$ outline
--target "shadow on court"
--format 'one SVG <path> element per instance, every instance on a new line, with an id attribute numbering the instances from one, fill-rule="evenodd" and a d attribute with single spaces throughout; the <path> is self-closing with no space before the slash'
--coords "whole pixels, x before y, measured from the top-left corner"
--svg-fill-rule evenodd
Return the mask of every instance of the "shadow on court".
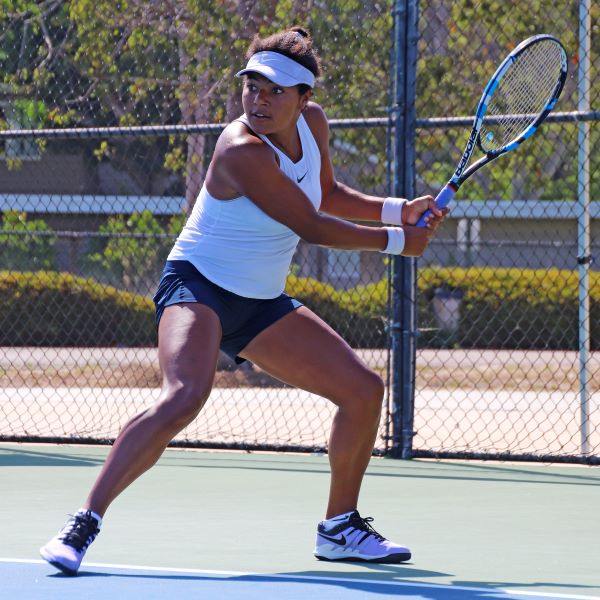
<path id="1" fill-rule="evenodd" d="M 500 600 L 523 600 L 532 596 L 524 588 L 538 589 L 534 594 L 539 600 L 567 597 L 563 589 L 591 591 L 589 586 L 569 585 L 538 582 L 528 584 L 505 581 L 466 581 L 456 580 L 448 585 L 415 582 L 419 578 L 446 577 L 452 574 L 412 568 L 410 565 L 359 565 L 371 572 L 355 573 L 350 579 L 344 571 L 317 571 L 283 572 L 271 575 L 243 574 L 236 576 L 184 573 L 161 573 L 132 569 L 126 572 L 121 568 L 91 568 L 82 570 L 76 578 L 59 573 L 43 573 L 49 569 L 45 564 L 16 564 L 16 569 L 21 572 L 20 583 L 31 579 L 25 572 L 36 571 L 34 591 L 44 590 L 44 598 L 52 600 L 66 593 L 82 594 L 89 599 L 132 597 L 145 590 L 142 597 L 146 599 L 173 597 L 192 597 L 215 598 L 304 600 L 308 597 L 319 599 L 402 598 L 417 600 L 489 600 L 493 598 Z M 563 593 L 554 596 L 552 592 L 542 593 L 539 589 L 559 587 Z M 377 573 L 386 575 L 385 581 L 368 579 Z M 518 587 L 520 591 L 510 592 L 512 587 Z"/>
<path id="2" fill-rule="evenodd" d="M 600 598 L 600 573 L 598 567 L 600 524 L 595 511 L 600 502 L 600 469 L 594 467 L 422 460 L 406 461 L 374 459 L 368 469 L 361 502 L 366 514 L 373 513 L 391 539 L 407 540 L 414 553 L 413 562 L 400 565 L 335 564 L 317 561 L 312 554 L 315 523 L 320 515 L 329 473 L 327 456 L 230 452 L 167 451 L 156 466 L 131 487 L 113 508 L 77 579 L 65 577 L 38 559 L 37 548 L 49 538 L 86 493 L 108 452 L 108 447 L 0 445 L 4 521 L 0 546 L 0 598 L 36 600 L 75 598 L 102 600 L 173 598 L 307 600 L 409 598 L 413 600 L 467 600 L 553 598 Z"/>
<path id="3" fill-rule="evenodd" d="M 502 477 L 507 474 L 530 477 L 530 482 L 535 483 L 545 483 L 542 477 L 546 477 L 548 482 L 553 484 L 580 485 L 600 485 L 600 470 L 596 469 L 590 469 L 588 474 L 583 474 L 580 469 L 572 469 L 572 472 L 552 472 L 549 479 L 545 467 L 548 466 L 543 464 L 536 468 L 526 468 L 518 467 L 512 463 L 510 466 L 504 466 L 500 464 L 490 464 L 470 463 L 465 461 L 460 463 L 447 463 L 450 465 L 454 464 L 458 468 L 466 472 L 485 473 L 492 476 L 493 480 L 504 481 L 508 480 Z M 561 465 L 553 465 L 559 468 Z M 520 482 L 525 479 L 519 479 Z M 540 472 L 544 469 L 544 473 Z"/>
<path id="4" fill-rule="evenodd" d="M 446 462 L 437 464 L 433 461 L 427 461 L 431 467 L 427 470 L 415 469 L 419 462 L 405 463 L 407 468 L 399 468 L 398 461 L 390 461 L 390 469 L 386 468 L 389 459 L 383 459 L 366 473 L 367 477 L 399 478 L 459 481 L 488 481 L 498 483 L 526 483 L 577 486 L 600 486 L 600 470 L 593 470 L 584 474 L 578 469 L 568 473 L 568 466 L 560 473 L 555 468 L 551 474 L 541 466 L 528 468 L 490 464 L 459 462 Z M 162 461 L 162 466 L 173 466 L 197 469 L 214 469 L 228 471 L 237 470 L 250 471 L 319 474 L 329 474 L 328 464 L 315 464 L 314 460 L 297 460 L 291 464 L 278 459 L 269 460 L 262 456 L 254 462 L 251 455 L 244 455 L 241 460 L 236 460 L 235 455 L 224 454 L 221 458 L 205 458 L 195 453 L 166 454 Z M 71 453 L 32 450 L 12 447 L 8 450 L 0 451 L 0 466 L 68 466 L 93 467 L 102 465 L 109 447 L 99 449 L 104 454 L 94 457 L 84 451 L 79 453 L 70 446 Z"/>
<path id="5" fill-rule="evenodd" d="M 378 477 L 407 479 L 425 479 L 459 481 L 484 481 L 498 483 L 525 483 L 558 485 L 591 486 L 596 487 L 600 485 L 600 477 L 576 477 L 564 476 L 566 479 L 545 478 L 538 473 L 519 470 L 519 477 L 511 478 L 504 476 L 501 471 L 497 474 L 490 473 L 489 478 L 482 475 L 477 476 L 433 474 L 425 475 L 421 474 L 401 473 L 392 474 L 388 473 L 367 472 L 366 477 Z M 291 471 L 301 473 L 330 473 L 324 469 L 304 469 L 296 467 L 292 469 L 272 466 L 250 466 L 194 465 L 189 465 L 194 468 L 204 469 L 249 470 L 283 472 L 289 473 Z"/>
<path id="6" fill-rule="evenodd" d="M 6 467 L 10 466 L 17 467 L 62 466 L 73 467 L 92 467 L 100 465 L 104 462 L 104 458 L 96 458 L 85 455 L 72 455 L 61 453 L 56 453 L 45 450 L 39 452 L 31 450 L 20 449 L 15 449 L 11 448 L 10 450 L 0 450 L 0 467 Z"/>
<path id="7" fill-rule="evenodd" d="M 562 597 L 566 597 L 565 590 L 567 589 L 573 593 L 577 593 L 578 590 L 583 590 L 590 598 L 597 597 L 595 591 L 600 592 L 600 587 L 592 588 L 586 585 L 568 584 L 561 584 L 538 581 L 527 583 L 520 582 L 496 581 L 466 581 L 454 580 L 451 585 L 456 586 L 461 586 L 479 588 L 488 588 L 503 589 L 518 588 L 522 591 L 529 589 L 536 590 L 536 596 L 539 595 L 539 588 L 557 588 L 556 594 Z M 588 595 L 593 591 L 595 596 Z"/>
<path id="8" fill-rule="evenodd" d="M 506 589 L 512 587 L 528 587 L 520 583 L 496 582 L 456 581 L 449 586 L 415 582 L 413 578 L 449 575 L 399 566 L 369 565 L 369 570 L 383 570 L 397 575 L 392 580 L 380 581 L 353 576 L 350 580 L 345 572 L 327 571 L 323 572 L 309 571 L 280 573 L 272 575 L 244 575 L 234 576 L 182 573 L 161 573 L 133 570 L 126 572 L 104 568 L 82 570 L 77 578 L 55 573 L 47 575 L 45 565 L 15 565 L 20 572 L 21 597 L 51 600 L 62 598 L 67 594 L 92 600 L 139 597 L 149 600 L 167 597 L 250 600 L 279 600 L 283 598 L 287 600 L 326 599 L 362 600 L 392 598 L 403 598 L 416 600 L 531 600 L 530 593 L 512 592 Z M 538 591 L 534 596 L 540 600 L 560 598 L 551 592 L 543 593 Z M 538 582 L 530 587 L 552 587 L 551 583 Z M 26 582 L 36 582 L 29 590 Z M 43 597 L 35 594 L 43 591 Z"/>

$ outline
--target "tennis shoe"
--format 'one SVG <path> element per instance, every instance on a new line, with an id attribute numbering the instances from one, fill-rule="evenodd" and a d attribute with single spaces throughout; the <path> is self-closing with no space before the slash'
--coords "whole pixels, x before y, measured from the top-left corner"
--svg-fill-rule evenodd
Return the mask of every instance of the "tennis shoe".
<path id="1" fill-rule="evenodd" d="M 342 561 L 352 561 L 382 563 L 399 563 L 411 559 L 411 551 L 407 548 L 389 541 L 371 527 L 372 517 L 362 518 L 357 510 L 350 514 L 340 519 L 339 522 L 332 525 L 322 522 L 318 524 L 316 544 L 314 554 L 319 560 Z"/>
<path id="2" fill-rule="evenodd" d="M 79 511 L 75 515 L 71 515 L 64 527 L 44 546 L 39 550 L 42 558 L 64 573 L 70 575 L 76 575 L 87 549 L 99 533 L 101 521 L 94 516 L 91 511 Z"/>

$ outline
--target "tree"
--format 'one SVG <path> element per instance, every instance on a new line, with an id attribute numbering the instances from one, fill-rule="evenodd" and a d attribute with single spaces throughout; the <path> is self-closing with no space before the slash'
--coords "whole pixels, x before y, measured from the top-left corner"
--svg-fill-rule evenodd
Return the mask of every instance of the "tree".
<path id="1" fill-rule="evenodd" d="M 243 53 L 254 33 L 270 33 L 293 24 L 308 25 L 322 51 L 327 70 L 322 88 L 327 92 L 331 117 L 385 115 L 388 86 L 384 83 L 389 72 L 391 14 L 387 5 L 365 6 L 356 0 L 326 3 L 291 0 L 224 0 L 220 2 L 189 0 L 114 2 L 110 0 L 55 0 L 38 3 L 19 0 L 3 0 L 5 10 L 0 18 L 4 33 L 0 35 L 0 68 L 12 98 L 28 98 L 43 102 L 47 111 L 43 125 L 84 126 L 227 122 L 240 114 L 240 84 L 232 76 L 244 64 Z M 121 138 L 97 145 L 96 158 L 120 161 L 146 193 L 158 175 L 156 166 L 185 175 L 187 202 L 191 205 L 203 180 L 211 142 L 206 136 L 193 134 L 182 140 L 178 135 L 157 142 L 156 138 Z M 358 147 L 364 144 L 360 132 L 343 134 Z M 378 151 L 384 158 L 384 147 L 380 142 Z"/>
<path id="2" fill-rule="evenodd" d="M 55 269 L 55 260 L 54 249 L 57 239 L 45 222 L 40 219 L 28 220 L 27 213 L 16 211 L 5 211 L 2 218 L 0 237 L 0 270 L 20 271 L 43 270 Z"/>
<path id="3" fill-rule="evenodd" d="M 423 4 L 422 35 L 419 47 L 417 109 L 419 118 L 438 116 L 472 116 L 484 86 L 504 56 L 521 41 L 535 34 L 546 32 L 556 35 L 566 47 L 569 57 L 570 74 L 557 109 L 563 111 L 575 110 L 577 98 L 578 3 L 572 0 L 555 3 L 552 11 L 548 11 L 548 4 L 542 0 L 463 0 L 459 2 L 434 0 Z M 576 181 L 577 133 L 573 124 L 546 124 L 542 125 L 542 132 L 527 142 L 527 148 L 503 158 L 495 167 L 481 171 L 461 192 L 461 198 L 554 199 L 575 199 L 577 187 Z M 419 172 L 422 178 L 421 191 L 435 191 L 447 181 L 464 147 L 469 128 L 462 127 L 443 134 L 421 131 L 418 140 Z M 593 80 L 591 97 L 593 102 L 600 98 L 600 82 Z M 600 177 L 593 178 L 592 195 L 600 193 Z M 592 54 L 597 57 L 600 50 L 599 40 L 592 38 Z M 593 5 L 592 23 L 600 14 L 599 6 Z M 592 147 L 598 143 L 598 134 L 593 132 Z"/>
<path id="4" fill-rule="evenodd" d="M 24 118 L 21 127 L 224 123 L 240 114 L 240 84 L 232 76 L 244 64 L 244 50 L 255 33 L 267 34 L 294 24 L 306 25 L 312 32 L 325 64 L 325 77 L 316 91 L 316 101 L 323 100 L 330 118 L 387 116 L 390 102 L 392 22 L 392 0 L 365 4 L 357 0 L 163 0 L 44 0 L 1 0 L 0 32 L 0 104 L 13 108 L 20 101 L 23 114 L 35 115 L 30 123 Z M 430 0 L 421 3 L 417 109 L 418 117 L 471 115 L 483 86 L 502 57 L 522 39 L 543 30 L 557 35 L 568 46 L 572 72 L 558 109 L 575 109 L 576 89 L 577 1 L 563 0 L 550 11 L 542 0 Z M 528 154 L 518 153 L 481 174 L 464 190 L 465 197 L 511 197 L 572 198 L 575 193 L 576 138 L 573 125 L 544 125 L 544 134 L 528 142 Z M 153 193 L 166 173 L 174 173 L 186 180 L 174 193 L 185 193 L 190 207 L 202 183 L 214 140 L 205 135 L 191 134 L 187 136 L 116 138 L 96 144 L 96 159 L 118 162 L 136 181 L 142 193 Z M 355 129 L 333 132 L 333 143 L 350 151 L 333 157 L 341 167 L 354 168 L 357 181 L 367 188 L 382 185 L 386 178 L 385 131 Z M 465 127 L 442 134 L 420 131 L 418 141 L 419 191 L 436 191 L 446 180 L 465 142 Z M 593 165 L 593 194 L 600 192 L 600 170 Z M 600 95 L 600 80 L 592 77 L 592 103 Z M 592 39 L 594 57 L 600 50 L 599 39 Z M 593 5 L 593 22 L 600 16 L 600 6 Z M 592 129 L 592 145 L 598 144 L 598 133 Z M 26 109 L 29 102 L 38 104 L 36 110 Z M 371 157 L 361 163 L 356 157 Z M 4 128 L 8 120 L 5 107 Z"/>

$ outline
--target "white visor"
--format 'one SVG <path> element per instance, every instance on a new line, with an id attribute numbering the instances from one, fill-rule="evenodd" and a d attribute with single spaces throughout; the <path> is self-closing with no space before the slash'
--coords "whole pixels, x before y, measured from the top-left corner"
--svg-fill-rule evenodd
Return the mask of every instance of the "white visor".
<path id="1" fill-rule="evenodd" d="M 263 51 L 252 55 L 244 69 L 236 73 L 236 78 L 252 72 L 259 73 L 278 85 L 285 87 L 291 87 L 300 84 L 305 84 L 313 88 L 315 83 L 315 76 L 311 71 L 298 63 L 294 60 L 277 52 Z"/>

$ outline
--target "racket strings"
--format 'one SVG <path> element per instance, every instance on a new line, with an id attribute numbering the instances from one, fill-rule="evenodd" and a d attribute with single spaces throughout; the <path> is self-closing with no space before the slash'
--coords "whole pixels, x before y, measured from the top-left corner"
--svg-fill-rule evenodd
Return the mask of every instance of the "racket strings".
<path id="1" fill-rule="evenodd" d="M 552 40 L 546 40 L 529 46 L 507 70 L 490 100 L 480 133 L 480 142 L 483 150 L 487 152 L 500 149 L 519 137 L 537 118 L 553 96 L 561 76 L 561 47 Z"/>

